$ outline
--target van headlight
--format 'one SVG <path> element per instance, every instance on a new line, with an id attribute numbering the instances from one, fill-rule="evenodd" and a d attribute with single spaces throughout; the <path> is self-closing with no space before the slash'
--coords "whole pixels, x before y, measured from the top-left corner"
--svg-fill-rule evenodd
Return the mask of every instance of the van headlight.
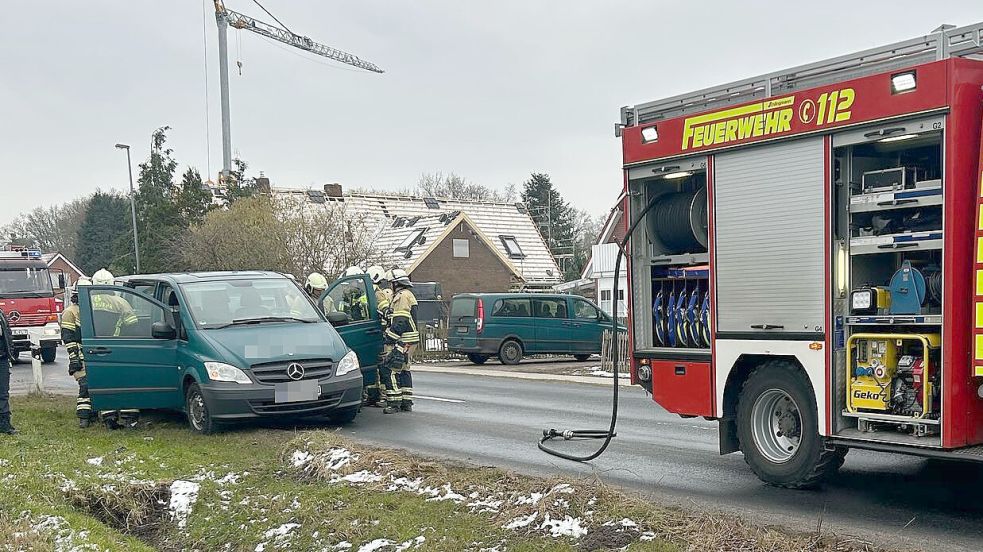
<path id="1" fill-rule="evenodd" d="M 336 376 L 341 376 L 360 369 L 360 365 L 356 353 L 353 351 L 349 351 L 340 361 L 336 370 Z"/>
<path id="2" fill-rule="evenodd" d="M 222 382 L 233 382 L 241 384 L 248 384 L 252 383 L 248 376 L 240 369 L 229 364 L 218 362 L 204 362 L 204 366 L 210 380 Z"/>

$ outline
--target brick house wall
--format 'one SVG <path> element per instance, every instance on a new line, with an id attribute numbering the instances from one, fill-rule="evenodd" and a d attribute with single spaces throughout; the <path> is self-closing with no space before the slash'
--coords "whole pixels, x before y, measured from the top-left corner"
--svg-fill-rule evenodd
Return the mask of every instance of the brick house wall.
<path id="1" fill-rule="evenodd" d="M 441 283 L 444 300 L 448 300 L 456 294 L 471 292 L 508 292 L 512 278 L 512 272 L 496 253 L 492 250 L 476 235 L 477 231 L 471 228 L 467 221 L 461 220 L 434 249 L 410 274 L 412 281 L 433 281 Z M 454 257 L 453 240 L 468 240 L 468 258 Z"/>
<path id="2" fill-rule="evenodd" d="M 49 272 L 53 277 L 53 285 L 57 286 L 57 274 L 59 271 L 64 272 L 66 279 L 66 285 L 70 286 L 75 283 L 82 274 L 78 272 L 60 257 L 57 257 L 49 266 Z M 55 292 L 64 291 L 56 288 Z"/>

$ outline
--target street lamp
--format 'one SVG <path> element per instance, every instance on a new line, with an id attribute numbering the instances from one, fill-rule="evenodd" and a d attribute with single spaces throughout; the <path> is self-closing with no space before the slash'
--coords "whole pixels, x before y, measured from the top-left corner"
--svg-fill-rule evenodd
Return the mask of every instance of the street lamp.
<path id="1" fill-rule="evenodd" d="M 132 171 L 130 155 L 130 146 L 125 144 L 118 143 L 114 145 L 118 149 L 126 149 L 129 181 L 130 189 L 131 211 L 134 241 L 136 272 L 140 274 L 140 262 L 138 240 L 138 235 L 135 202 L 135 193 L 132 176 Z"/>

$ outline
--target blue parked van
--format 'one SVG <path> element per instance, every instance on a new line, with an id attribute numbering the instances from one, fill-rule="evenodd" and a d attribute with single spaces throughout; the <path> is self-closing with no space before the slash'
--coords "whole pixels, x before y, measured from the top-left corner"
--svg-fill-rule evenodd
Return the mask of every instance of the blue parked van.
<path id="1" fill-rule="evenodd" d="M 517 364 L 526 354 L 569 354 L 582 362 L 601 351 L 601 336 L 604 329 L 610 329 L 613 320 L 589 300 L 577 296 L 528 293 L 473 293 L 453 296 L 448 321 L 448 351 L 466 355 L 474 364 L 482 364 L 495 355 L 504 364 Z"/>

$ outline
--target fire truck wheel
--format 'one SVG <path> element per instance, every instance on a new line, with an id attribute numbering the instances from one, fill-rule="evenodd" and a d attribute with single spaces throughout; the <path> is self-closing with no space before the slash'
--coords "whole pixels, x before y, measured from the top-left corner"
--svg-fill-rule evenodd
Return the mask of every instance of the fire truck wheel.
<path id="1" fill-rule="evenodd" d="M 473 364 L 480 365 L 484 364 L 489 358 L 489 355 L 476 353 L 472 353 L 467 355 L 467 357 Z"/>
<path id="2" fill-rule="evenodd" d="M 41 348 L 41 356 L 42 362 L 47 364 L 56 361 L 57 350 L 54 346 L 49 348 Z"/>
<path id="3" fill-rule="evenodd" d="M 523 356 L 523 349 L 521 344 L 517 341 L 513 339 L 508 339 L 500 346 L 499 357 L 502 364 L 511 365 L 515 365 L 519 363 Z"/>
<path id="4" fill-rule="evenodd" d="M 843 451 L 825 450 L 818 432 L 816 404 L 809 382 L 797 365 L 785 360 L 773 360 L 763 364 L 753 371 L 745 382 L 739 400 L 737 412 L 738 437 L 746 462 L 760 479 L 772 485 L 790 488 L 813 488 L 843 464 Z"/>

